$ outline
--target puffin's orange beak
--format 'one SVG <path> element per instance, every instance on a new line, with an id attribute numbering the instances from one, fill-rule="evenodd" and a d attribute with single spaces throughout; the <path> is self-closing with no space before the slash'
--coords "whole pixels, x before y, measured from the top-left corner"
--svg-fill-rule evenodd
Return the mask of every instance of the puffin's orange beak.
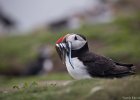
<path id="1" fill-rule="evenodd" d="M 60 38 L 56 41 L 56 44 L 58 44 L 62 42 L 63 42 L 65 36 L 64 36 Z"/>
<path id="2" fill-rule="evenodd" d="M 56 46 L 56 50 L 60 58 L 65 65 L 65 60 L 66 56 L 68 56 L 71 63 L 71 44 L 71 43 L 66 40 L 70 34 L 68 34 L 62 37 L 57 40 L 56 44 L 55 48 Z M 73 64 L 71 64 L 71 65 L 72 65 Z M 74 68 L 74 67 L 73 66 L 73 68 Z"/>
<path id="3" fill-rule="evenodd" d="M 66 38 L 71 34 L 67 34 L 67 35 L 60 37 L 56 42 L 56 43 L 55 47 L 58 54 L 60 58 L 63 62 L 64 63 L 67 52 L 68 54 L 69 48 L 67 41 L 66 43 Z"/>
<path id="4" fill-rule="evenodd" d="M 63 62 L 64 63 L 65 56 L 66 52 L 66 45 L 67 44 L 63 43 L 66 37 L 66 35 L 61 37 L 56 41 L 56 43 L 55 47 L 58 54 L 60 58 Z"/>
<path id="5" fill-rule="evenodd" d="M 66 35 L 61 37 L 56 41 L 56 45 L 57 44 L 64 42 L 65 40 L 70 34 L 68 34 Z"/>

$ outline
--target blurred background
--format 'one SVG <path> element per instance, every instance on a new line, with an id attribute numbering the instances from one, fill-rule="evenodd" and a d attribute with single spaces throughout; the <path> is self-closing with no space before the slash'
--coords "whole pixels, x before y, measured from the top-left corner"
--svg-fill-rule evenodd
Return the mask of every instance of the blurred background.
<path id="1" fill-rule="evenodd" d="M 91 51 L 103 55 L 107 56 L 119 62 L 129 63 L 133 63 L 137 67 L 137 71 L 139 72 L 140 66 L 140 14 L 140 0 L 0 0 L 0 76 L 19 76 L 40 75 L 44 74 L 49 76 L 49 73 L 66 72 L 66 67 L 62 63 L 59 58 L 55 50 L 55 43 L 57 39 L 64 35 L 68 33 L 80 33 L 86 36 L 88 40 Z"/>
<path id="2" fill-rule="evenodd" d="M 140 0 L 0 0 L 0 100 L 60 100 L 60 98 L 63 100 L 75 100 L 75 98 L 78 100 L 123 100 L 140 99 L 140 75 L 137 74 L 140 72 Z M 73 80 L 67 72 L 65 65 L 63 65 L 55 49 L 55 44 L 58 39 L 68 33 L 78 33 L 82 34 L 86 36 L 89 44 L 90 51 L 109 57 L 118 62 L 127 63 L 133 63 L 137 69 L 137 73 L 136 75 L 123 78 L 115 79 L 94 78 L 90 80 Z"/>

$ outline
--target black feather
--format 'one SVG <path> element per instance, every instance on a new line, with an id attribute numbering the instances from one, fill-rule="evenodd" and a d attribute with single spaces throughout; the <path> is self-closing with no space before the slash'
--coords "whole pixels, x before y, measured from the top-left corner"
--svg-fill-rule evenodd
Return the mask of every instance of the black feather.
<path id="1" fill-rule="evenodd" d="M 134 74 L 135 71 L 134 70 L 132 66 L 134 65 L 132 64 L 122 64 L 114 62 L 113 60 L 106 57 L 95 54 L 93 53 L 87 52 L 78 57 L 83 63 L 87 68 L 87 70 L 92 77 L 96 77 L 94 76 L 99 77 L 121 77 Z"/>

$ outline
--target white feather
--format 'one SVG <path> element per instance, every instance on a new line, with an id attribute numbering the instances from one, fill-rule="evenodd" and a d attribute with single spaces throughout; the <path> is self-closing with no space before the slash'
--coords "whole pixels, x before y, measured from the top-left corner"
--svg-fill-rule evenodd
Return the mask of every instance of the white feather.
<path id="1" fill-rule="evenodd" d="M 71 64 L 69 58 L 70 57 L 66 56 L 66 60 L 65 63 L 68 71 L 71 76 L 75 79 L 84 79 L 91 78 L 91 77 L 88 73 L 86 69 L 86 65 L 85 67 L 84 65 L 77 57 L 73 58 L 71 58 Z M 72 67 L 71 65 L 72 62 Z"/>

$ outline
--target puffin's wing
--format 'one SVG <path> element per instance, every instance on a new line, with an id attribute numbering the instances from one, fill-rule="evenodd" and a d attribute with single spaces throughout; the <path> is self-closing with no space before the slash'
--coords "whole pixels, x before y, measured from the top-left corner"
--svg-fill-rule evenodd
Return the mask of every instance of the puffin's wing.
<path id="1" fill-rule="evenodd" d="M 83 60 L 83 62 L 87 68 L 87 69 L 90 74 L 90 75 L 94 76 L 105 77 L 120 77 L 125 76 L 131 74 L 132 74 L 132 72 L 130 68 L 126 66 L 118 65 L 112 60 L 108 58 L 98 55 L 92 53 L 88 53 L 79 58 L 82 62 Z"/>
<path id="2" fill-rule="evenodd" d="M 115 63 L 111 60 L 107 58 L 93 53 L 88 52 L 84 54 L 80 57 L 79 58 L 83 63 L 86 67 L 89 73 L 93 76 L 103 76 L 107 74 L 107 71 L 113 70 L 114 66 L 115 68 Z"/>
<path id="3" fill-rule="evenodd" d="M 120 74 L 121 76 L 121 74 L 125 76 L 127 75 L 131 75 L 136 73 L 136 66 L 135 66 L 132 64 L 126 64 L 122 63 L 114 62 L 116 65 L 116 67 L 114 69 L 115 72 L 119 72 Z"/>

